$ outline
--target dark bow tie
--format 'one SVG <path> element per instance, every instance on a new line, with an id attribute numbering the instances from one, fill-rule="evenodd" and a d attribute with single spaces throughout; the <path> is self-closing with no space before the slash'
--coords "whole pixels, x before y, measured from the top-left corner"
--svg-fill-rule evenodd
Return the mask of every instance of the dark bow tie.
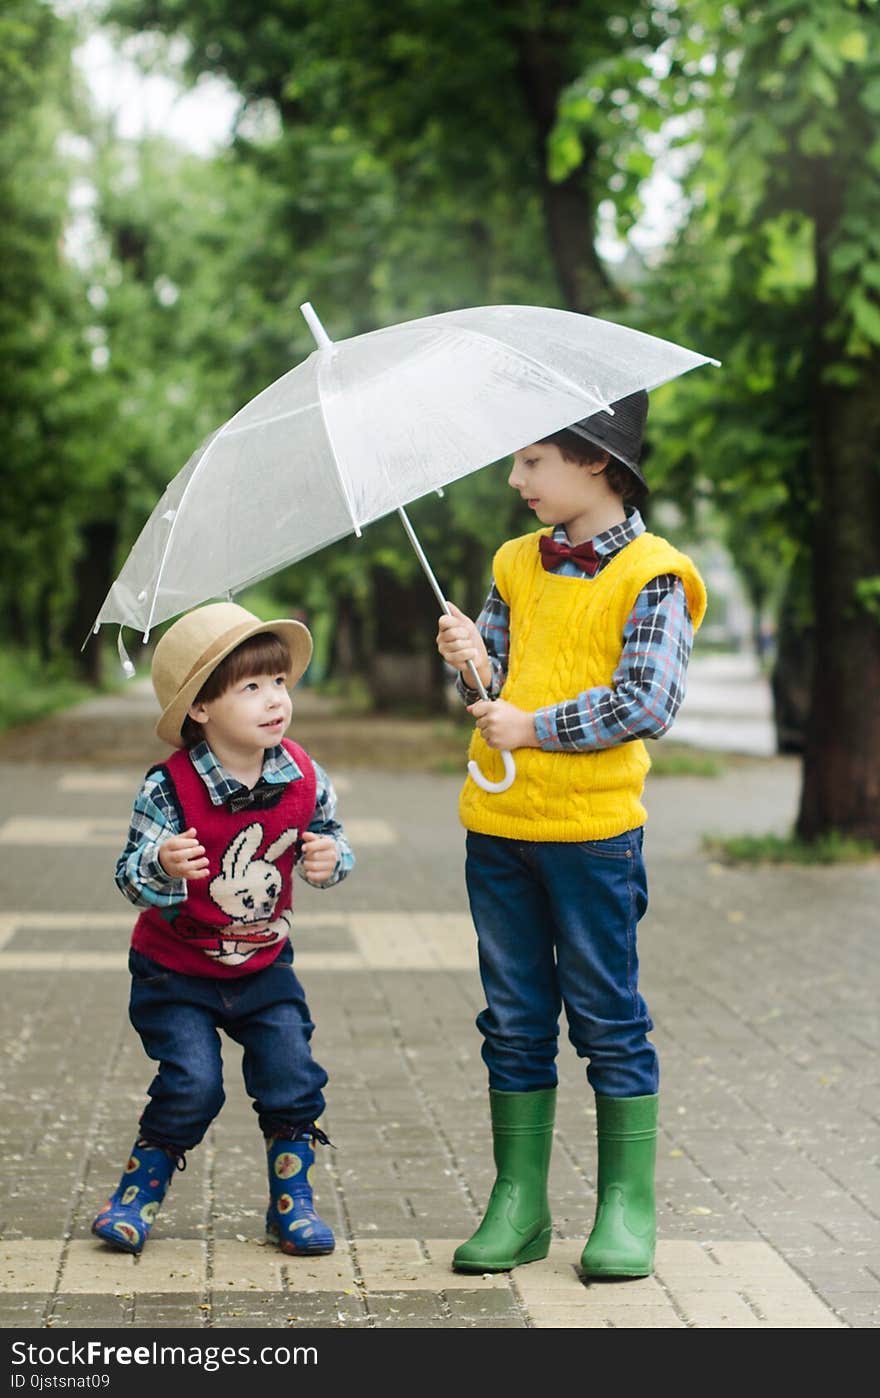
<path id="1" fill-rule="evenodd" d="M 540 535 L 539 544 L 542 563 L 545 570 L 552 571 L 563 561 L 571 560 L 591 577 L 595 574 L 601 561 L 593 546 L 592 542 L 588 541 L 575 546 L 555 541 L 551 535 Z"/>
<path id="2" fill-rule="evenodd" d="M 268 809 L 276 805 L 281 799 L 287 783 L 271 782 L 262 777 L 252 788 L 237 791 L 225 799 L 224 805 L 230 813 L 238 813 L 249 808 L 258 809 Z"/>

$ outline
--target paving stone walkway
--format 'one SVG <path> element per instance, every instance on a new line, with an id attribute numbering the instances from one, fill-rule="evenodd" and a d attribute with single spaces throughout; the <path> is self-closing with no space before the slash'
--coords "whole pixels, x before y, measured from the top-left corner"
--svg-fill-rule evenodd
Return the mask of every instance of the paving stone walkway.
<path id="1" fill-rule="evenodd" d="M 112 1251 L 89 1236 L 89 1222 L 118 1178 L 152 1070 L 127 1019 L 126 949 L 132 918 L 111 877 L 137 781 L 161 751 L 151 733 L 152 697 L 134 686 L 120 699 L 98 700 L 55 721 L 46 745 L 35 729 L 0 740 L 0 1038 L 3 1046 L 0 1171 L 0 1326 L 13 1329 L 156 1328 L 868 1328 L 880 1320 L 880 1212 L 877 1065 L 880 866 L 732 869 L 703 853 L 704 831 L 787 831 L 796 808 L 799 769 L 795 759 L 735 757 L 719 777 L 650 777 L 646 847 L 652 901 L 641 931 L 642 985 L 654 1016 L 662 1069 L 657 1274 L 637 1283 L 586 1284 L 576 1266 L 592 1218 L 596 1167 L 592 1097 L 562 1028 L 558 1119 L 551 1173 L 555 1239 L 547 1261 L 481 1279 L 451 1272 L 451 1251 L 477 1222 L 493 1178 L 485 1080 L 474 1019 L 482 1004 L 463 881 L 463 836 L 455 810 L 461 776 L 334 763 L 333 722 L 313 700 L 296 735 L 332 773 L 358 862 L 350 879 L 332 891 L 297 885 L 296 958 L 317 1027 L 313 1049 L 330 1073 L 324 1126 L 335 1145 L 319 1152 L 316 1197 L 340 1239 L 335 1255 L 310 1261 L 282 1257 L 261 1235 L 266 1193 L 261 1137 L 241 1082 L 237 1047 L 225 1044 L 227 1105 L 171 1190 L 146 1250 L 138 1260 Z"/>

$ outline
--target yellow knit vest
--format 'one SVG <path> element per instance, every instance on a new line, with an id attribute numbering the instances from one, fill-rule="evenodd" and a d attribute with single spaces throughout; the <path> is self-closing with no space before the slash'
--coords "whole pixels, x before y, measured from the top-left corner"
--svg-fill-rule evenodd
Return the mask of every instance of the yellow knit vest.
<path id="1" fill-rule="evenodd" d="M 507 541 L 496 553 L 492 568 L 497 589 L 510 608 L 510 649 L 508 674 L 500 697 L 527 711 L 561 703 L 592 687 L 610 685 L 621 655 L 623 628 L 641 589 L 655 576 L 672 573 L 682 578 L 695 631 L 701 623 L 706 609 L 706 588 L 692 560 L 661 537 L 645 532 L 622 549 L 592 580 L 548 572 L 541 565 L 538 538 L 544 529 Z M 636 740 L 605 749 L 583 752 L 548 752 L 535 747 L 515 750 L 516 778 L 507 792 L 487 794 L 468 776 L 460 796 L 459 813 L 463 825 L 471 831 L 530 841 L 578 841 L 610 838 L 642 825 L 647 817 L 641 798 L 650 761 L 644 742 Z M 488 779 L 498 782 L 504 774 L 501 758 L 475 731 L 468 752 Z"/>

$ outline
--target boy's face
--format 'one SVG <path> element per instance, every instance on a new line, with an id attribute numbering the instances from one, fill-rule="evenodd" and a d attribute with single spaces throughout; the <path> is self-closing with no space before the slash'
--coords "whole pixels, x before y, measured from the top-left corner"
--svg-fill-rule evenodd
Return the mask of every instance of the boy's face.
<path id="1" fill-rule="evenodd" d="M 591 508 L 609 492 L 604 478 L 604 463 L 600 461 L 587 463 L 566 458 L 556 444 L 538 443 L 523 448 L 515 453 L 508 483 L 517 490 L 542 523 L 546 525 L 569 524 Z"/>
<path id="2" fill-rule="evenodd" d="M 191 704 L 188 715 L 203 726 L 205 739 L 213 746 L 251 752 L 268 749 L 279 744 L 290 723 L 292 708 L 285 672 L 270 675 L 244 676 L 214 700 Z"/>

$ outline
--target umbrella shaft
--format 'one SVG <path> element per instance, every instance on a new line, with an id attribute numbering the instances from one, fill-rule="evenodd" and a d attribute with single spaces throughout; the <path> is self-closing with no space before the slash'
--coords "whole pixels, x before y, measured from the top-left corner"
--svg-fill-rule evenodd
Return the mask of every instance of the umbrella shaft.
<path id="1" fill-rule="evenodd" d="M 451 615 L 450 609 L 423 549 L 404 508 L 400 506 L 397 511 L 405 530 L 423 570 L 442 609 L 446 615 Z M 473 682 L 473 686 L 484 700 L 488 699 L 488 694 L 479 676 L 474 661 L 468 663 Z"/>

